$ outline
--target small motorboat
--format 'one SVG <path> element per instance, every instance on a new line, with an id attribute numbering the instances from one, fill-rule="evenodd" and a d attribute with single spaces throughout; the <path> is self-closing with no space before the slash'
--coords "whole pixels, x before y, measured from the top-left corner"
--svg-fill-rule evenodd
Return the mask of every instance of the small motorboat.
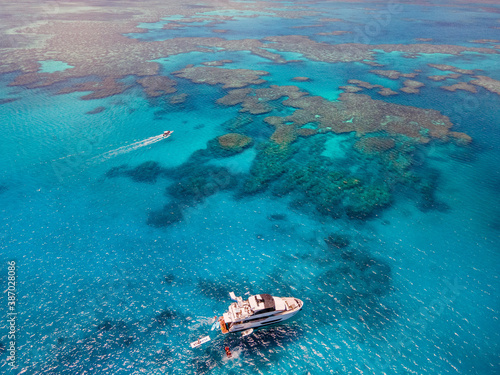
<path id="1" fill-rule="evenodd" d="M 236 301 L 229 306 L 228 311 L 223 314 L 223 316 L 219 317 L 219 322 L 221 330 L 224 334 L 232 332 L 245 331 L 243 335 L 247 335 L 253 332 L 253 328 L 258 328 L 280 322 L 289 319 L 302 309 L 303 303 L 301 300 L 293 297 L 275 297 L 268 294 L 251 295 L 245 302 L 241 297 L 236 297 L 232 291 L 229 296 Z"/>
<path id="2" fill-rule="evenodd" d="M 172 131 L 165 131 L 162 136 L 164 137 L 168 137 L 174 132 Z"/>

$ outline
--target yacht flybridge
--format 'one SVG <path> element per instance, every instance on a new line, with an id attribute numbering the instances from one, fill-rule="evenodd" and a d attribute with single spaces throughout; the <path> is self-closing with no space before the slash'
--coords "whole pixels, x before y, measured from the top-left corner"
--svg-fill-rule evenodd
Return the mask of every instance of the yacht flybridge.
<path id="1" fill-rule="evenodd" d="M 232 291 L 229 296 L 236 302 L 230 304 L 227 312 L 220 317 L 218 322 L 220 325 L 221 330 L 224 334 L 232 332 L 244 331 L 244 335 L 252 333 L 253 328 L 257 328 L 280 322 L 290 318 L 302 309 L 303 305 L 302 301 L 296 298 L 290 297 L 275 297 L 268 294 L 260 294 L 251 296 L 245 301 L 240 297 L 236 297 Z"/>

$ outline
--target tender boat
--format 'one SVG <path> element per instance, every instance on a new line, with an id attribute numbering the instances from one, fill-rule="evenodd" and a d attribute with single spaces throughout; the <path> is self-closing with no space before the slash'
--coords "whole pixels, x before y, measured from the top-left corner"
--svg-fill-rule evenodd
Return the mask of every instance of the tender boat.
<path id="1" fill-rule="evenodd" d="M 292 317 L 303 308 L 303 302 L 299 299 L 292 297 L 275 297 L 268 294 L 260 294 L 251 296 L 245 301 L 240 297 L 236 297 L 232 291 L 229 296 L 236 301 L 229 306 L 228 311 L 223 314 L 219 319 L 220 329 L 224 333 L 243 331 L 245 335 L 251 333 L 253 329 L 269 325 L 283 321 Z"/>

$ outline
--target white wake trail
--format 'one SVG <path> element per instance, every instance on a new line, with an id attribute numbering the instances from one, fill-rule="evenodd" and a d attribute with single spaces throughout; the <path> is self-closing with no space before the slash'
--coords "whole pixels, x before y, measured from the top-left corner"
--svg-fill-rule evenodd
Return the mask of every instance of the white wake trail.
<path id="1" fill-rule="evenodd" d="M 154 136 L 144 140 L 133 143 L 129 145 L 123 146 L 118 148 L 96 156 L 88 160 L 89 165 L 90 164 L 103 162 L 113 157 L 133 151 L 138 149 L 155 143 L 160 141 L 164 139 L 163 135 L 157 135 L 159 136 Z"/>

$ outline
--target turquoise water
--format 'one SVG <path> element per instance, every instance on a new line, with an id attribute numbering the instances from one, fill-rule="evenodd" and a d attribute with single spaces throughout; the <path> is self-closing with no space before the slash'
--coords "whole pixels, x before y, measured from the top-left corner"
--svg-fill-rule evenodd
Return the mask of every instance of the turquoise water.
<path id="1" fill-rule="evenodd" d="M 41 67 L 39 71 L 39 72 L 44 73 L 52 73 L 60 71 L 63 71 L 70 68 L 74 67 L 62 61 L 50 60 L 46 60 L 48 61 L 40 61 Z"/>
<path id="2" fill-rule="evenodd" d="M 263 118 L 293 111 L 278 105 L 268 114 L 247 117 L 236 130 L 254 138 L 254 145 L 237 155 L 225 156 L 208 147 L 214 138 L 232 131 L 239 108 L 215 104 L 227 92 L 219 86 L 201 85 L 176 77 L 178 92 L 188 94 L 187 102 L 176 106 L 160 99 L 149 100 L 137 86 L 105 99 L 80 100 L 85 93 L 54 95 L 54 88 L 34 89 L 8 87 L 15 74 L 0 76 L 0 99 L 17 99 L 0 105 L 3 136 L 0 151 L 1 258 L 5 276 L 9 259 L 17 262 L 19 329 L 18 343 L 19 367 L 14 373 L 53 374 L 238 374 L 498 374 L 499 368 L 500 325 L 498 320 L 500 200 L 499 147 L 500 97 L 479 87 L 477 93 L 445 91 L 425 76 L 444 73 L 429 67 L 428 63 L 450 64 L 465 69 L 484 69 L 482 74 L 499 79 L 498 58 L 490 54 L 426 55 L 410 60 L 396 53 L 377 53 L 375 61 L 404 72 L 423 69 L 417 80 L 426 84 L 418 95 L 379 96 L 376 89 L 363 91 L 375 99 L 442 111 L 455 125 L 453 130 L 469 133 L 474 142 L 466 146 L 434 141 L 413 147 L 410 171 L 416 175 L 414 183 L 393 183 L 390 204 L 365 218 L 335 217 L 319 213 L 314 197 L 299 193 L 302 185 L 296 180 L 287 195 L 280 176 L 266 190 L 244 195 L 244 185 L 273 129 Z M 220 52 L 206 53 L 193 52 L 158 60 L 164 76 L 189 64 L 224 59 L 234 60 L 225 67 L 269 70 L 264 86 L 293 84 L 310 93 L 335 101 L 350 77 L 398 89 L 403 83 L 375 76 L 365 64 L 330 64 L 306 60 L 280 65 L 248 52 Z M 356 135 L 327 133 L 296 140 L 287 167 L 315 169 L 314 161 L 327 169 L 360 175 L 371 183 L 393 178 L 376 155 L 364 155 L 354 149 Z M 263 292 L 303 299 L 305 307 L 292 321 L 257 331 L 246 337 L 210 331 L 209 319 L 226 311 L 230 290 L 241 296 Z M 491 17 L 483 12 L 445 13 L 451 25 L 435 24 L 440 16 L 426 7 L 407 6 L 373 41 L 379 43 L 408 43 L 423 33 L 441 42 L 469 45 L 467 40 L 486 37 L 482 24 Z M 248 38 L 299 33 L 315 39 L 316 30 L 282 28 L 267 15 L 255 18 L 237 18 L 214 28 L 232 28 L 227 39 Z M 371 19 L 371 12 L 360 12 L 358 5 L 320 3 L 307 6 L 322 11 L 320 17 L 343 17 L 359 24 Z M 151 28 L 138 39 L 159 40 L 182 35 L 182 31 Z M 136 148 L 134 142 L 151 139 L 166 130 L 174 130 L 172 137 Z M 192 25 L 184 36 L 214 36 L 210 29 Z M 208 333 L 213 340 L 199 348 L 190 350 L 189 343 Z M 472 25 L 466 37 L 455 24 L 463 20 Z M 283 25 L 311 24 L 312 19 L 283 20 Z M 6 357 L 6 330 L 1 328 L 1 357 Z M 311 82 L 292 82 L 295 76 L 310 76 Z M 228 360 L 223 349 L 228 346 L 234 359 Z M 123 151 L 110 158 L 104 156 L 118 148 Z M 3 360 L 0 369 L 10 371 Z M 296 55 L 282 53 L 289 60 Z"/>

